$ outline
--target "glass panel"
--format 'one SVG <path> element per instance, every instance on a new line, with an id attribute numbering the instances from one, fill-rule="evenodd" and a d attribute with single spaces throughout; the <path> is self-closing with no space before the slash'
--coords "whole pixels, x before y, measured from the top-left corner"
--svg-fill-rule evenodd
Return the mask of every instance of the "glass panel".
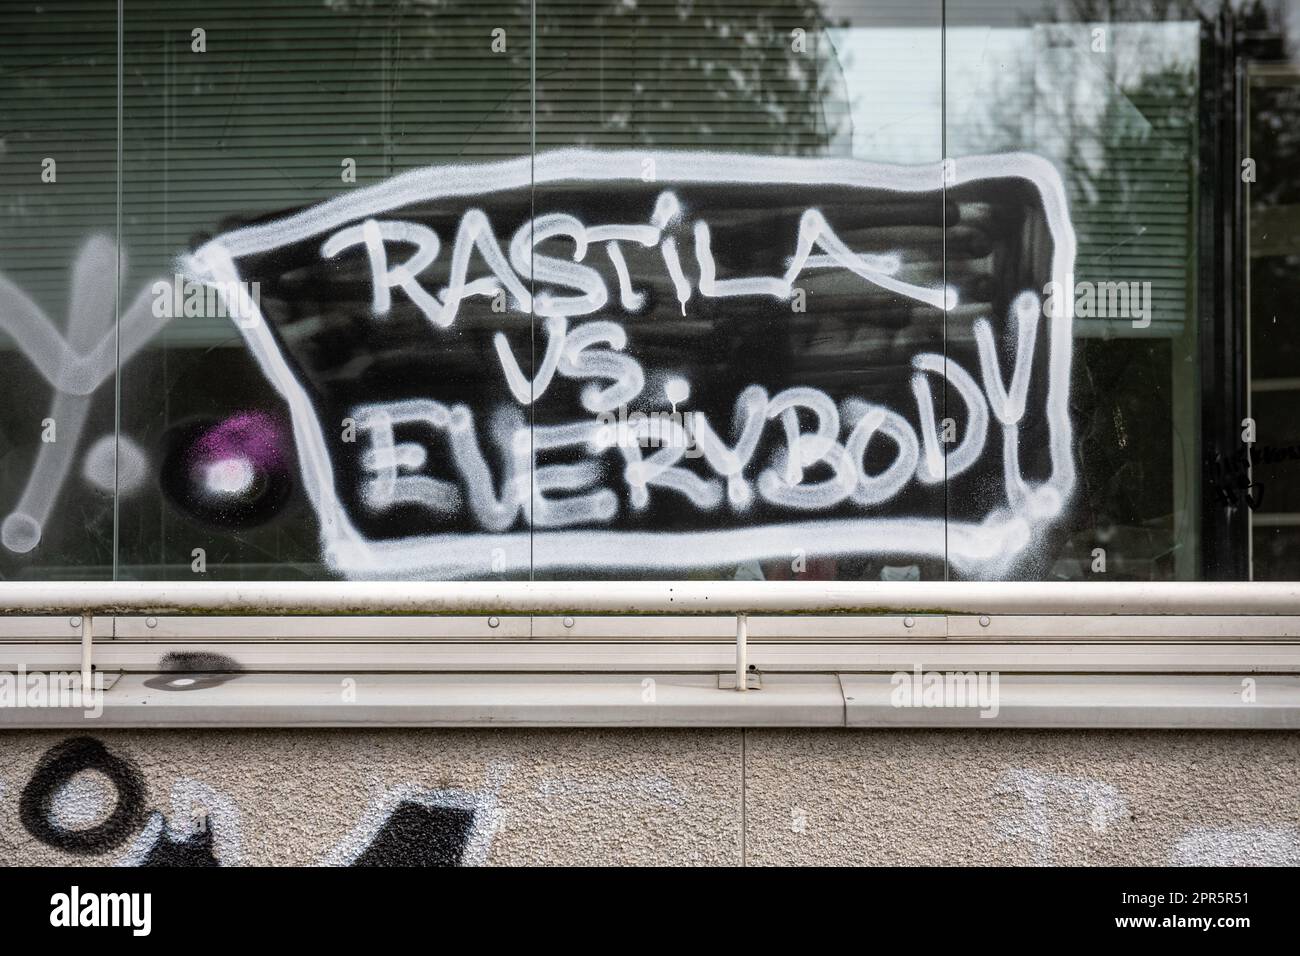
<path id="1" fill-rule="evenodd" d="M 948 314 L 948 355 L 980 379 L 993 418 L 986 458 L 1005 464 L 1004 475 L 976 468 L 951 483 L 950 550 L 955 550 L 965 508 L 999 508 L 997 524 L 971 529 L 992 553 L 963 571 L 973 577 L 1144 579 L 1197 578 L 1200 459 L 1195 290 L 1195 178 L 1200 24 L 1166 4 L 1129 3 L 1113 20 L 1091 4 L 1061 4 L 1055 13 L 1036 2 L 951 6 L 947 32 L 947 144 L 961 177 L 962 156 L 1023 152 L 1037 158 L 1003 161 L 1012 178 L 982 190 L 960 185 L 948 198 L 959 207 L 959 222 L 949 230 L 949 272 L 965 303 Z M 1046 177 L 1032 190 L 1025 189 L 1025 173 L 1036 168 Z M 994 290 L 991 296 L 966 294 L 966 283 Z M 969 210 L 973 235 L 963 235 Z M 1070 274 L 1070 240 L 1077 248 Z"/>
<path id="2" fill-rule="evenodd" d="M 1300 11 L 1293 5 L 1273 11 L 1260 7 L 1251 12 L 1244 135 L 1247 155 L 1254 167 L 1245 186 L 1248 351 L 1249 399 L 1247 414 L 1255 432 L 1226 469 L 1227 504 L 1250 513 L 1250 573 L 1255 580 L 1295 580 L 1300 578 L 1300 387 L 1300 335 L 1295 320 L 1295 304 L 1300 298 L 1300 167 L 1300 59 L 1294 46 Z"/>
<path id="3" fill-rule="evenodd" d="M 538 5 L 536 213 L 556 226 L 534 249 L 535 281 L 551 301 L 536 353 L 559 355 L 555 376 L 533 394 L 538 464 L 533 563 L 537 577 L 806 579 L 944 577 L 943 469 L 928 481 L 915 480 L 919 426 L 911 386 L 916 356 L 942 352 L 942 203 L 940 195 L 940 5 L 829 2 L 686 3 L 673 0 L 627 3 L 546 0 Z"/>
<path id="4" fill-rule="evenodd" d="M 0 578 L 457 578 L 1190 579 L 1228 574 L 1294 579 L 1300 566 L 1296 300 L 1297 5 L 1271 1 L 1223 9 L 1178 2 L 763 0 L 562 0 L 417 3 L 406 0 L 130 0 L 126 4 L 6 5 L 0 11 L 0 457 Z"/>
<path id="5" fill-rule="evenodd" d="M 117 27 L 113 4 L 69 3 L 54 14 L 39 4 L 6 3 L 0 18 L 0 382 L 0 515 L 0 579 L 105 578 L 113 574 L 113 488 L 131 480 L 125 468 L 117 475 L 114 429 L 116 271 Z"/>
<path id="6" fill-rule="evenodd" d="M 160 288 L 161 331 L 133 336 L 123 315 L 124 355 L 141 348 L 123 371 L 122 432 L 156 470 L 158 481 L 121 500 L 121 573 L 132 578 L 186 577 L 459 576 L 489 572 L 492 558 L 486 545 L 471 563 L 449 560 L 431 536 L 475 529 L 461 500 L 441 409 L 480 405 L 483 363 L 490 358 L 490 296 L 468 299 L 451 326 L 434 296 L 449 285 L 460 214 L 442 195 L 458 181 L 458 164 L 510 158 L 521 177 L 508 199 L 516 218 L 526 218 L 530 114 L 528 5 L 491 3 L 361 3 L 133 2 L 127 4 L 123 232 L 133 260 L 127 288 Z M 512 556 L 512 571 L 527 575 L 527 548 Z"/>

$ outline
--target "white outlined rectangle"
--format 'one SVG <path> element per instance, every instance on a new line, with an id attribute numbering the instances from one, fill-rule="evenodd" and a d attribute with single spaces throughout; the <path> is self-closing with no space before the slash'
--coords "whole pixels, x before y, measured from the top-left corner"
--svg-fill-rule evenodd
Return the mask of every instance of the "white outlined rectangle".
<path id="1" fill-rule="evenodd" d="M 605 573 L 669 573 L 789 557 L 787 542 L 795 535 L 808 543 L 807 558 L 855 556 L 947 558 L 961 572 L 994 576 L 1034 543 L 1041 528 L 1060 517 L 1076 481 L 1068 403 L 1072 342 L 1070 311 L 1049 314 L 1046 407 L 1051 474 L 1046 481 L 1029 485 L 1019 475 L 1017 426 L 1003 421 L 1004 465 L 1008 505 L 977 524 L 927 516 L 811 520 L 702 531 L 668 533 L 590 529 L 531 529 L 501 533 L 436 534 L 376 541 L 359 532 L 338 497 L 332 464 L 319 417 L 263 316 L 239 324 L 242 337 L 262 370 L 289 406 L 304 486 L 320 523 L 324 562 L 338 573 L 353 579 L 459 579 L 595 568 Z M 323 238 L 339 227 L 419 202 L 477 196 L 539 184 L 641 182 L 647 159 L 652 160 L 657 184 L 745 184 L 775 186 L 832 186 L 919 193 L 988 180 L 1022 179 L 1036 188 L 1052 241 L 1050 281 L 1059 289 L 1072 289 L 1075 241 L 1060 176 L 1047 160 L 1027 154 L 968 157 L 914 168 L 839 159 L 805 159 L 702 153 L 565 150 L 493 164 L 425 168 L 337 198 L 276 222 L 233 230 L 207 243 L 191 257 L 190 269 L 212 282 L 240 282 L 239 260 L 312 238 Z M 1001 396 L 1007 408 L 1015 404 L 1015 388 Z"/>

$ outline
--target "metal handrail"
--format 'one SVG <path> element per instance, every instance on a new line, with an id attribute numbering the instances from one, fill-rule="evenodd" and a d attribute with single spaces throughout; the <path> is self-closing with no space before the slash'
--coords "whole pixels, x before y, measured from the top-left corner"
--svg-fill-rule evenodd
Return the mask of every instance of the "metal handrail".
<path id="1" fill-rule="evenodd" d="M 93 664 L 93 619 L 101 615 L 402 615 L 501 614 L 725 615 L 736 617 L 735 690 L 748 690 L 747 619 L 750 614 L 798 614 L 1247 615 L 1300 614 L 1300 583 L 1178 582 L 736 582 L 544 582 L 39 582 L 0 582 L 0 616 L 80 613 L 82 686 L 89 686 Z"/>
<path id="2" fill-rule="evenodd" d="M 124 615 L 463 615 L 467 614 L 572 615 L 1002 614 L 1047 615 L 1300 615 L 1300 582 L 872 582 L 789 581 L 427 582 L 118 582 L 0 582 L 0 616 L 61 614 Z"/>

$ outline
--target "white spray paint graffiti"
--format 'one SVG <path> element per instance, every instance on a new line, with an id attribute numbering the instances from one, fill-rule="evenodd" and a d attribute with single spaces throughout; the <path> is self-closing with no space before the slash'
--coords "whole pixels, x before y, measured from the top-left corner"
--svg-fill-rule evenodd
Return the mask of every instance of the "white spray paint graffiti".
<path id="1" fill-rule="evenodd" d="M 149 283 L 130 304 L 114 329 L 116 277 L 127 268 L 112 239 L 95 235 L 84 244 L 74 263 L 66 337 L 60 334 L 44 311 L 22 290 L 0 274 L 0 329 L 12 336 L 23 354 L 56 391 L 48 416 L 55 429 L 52 441 L 42 441 L 20 502 L 0 526 L 0 541 L 10 552 L 27 553 L 37 546 L 71 468 L 96 391 L 169 320 L 154 315 Z M 87 466 L 86 478 L 97 486 L 121 486 L 101 446 Z M 121 466 L 123 477 L 139 464 L 129 446 Z"/>
<path id="2" fill-rule="evenodd" d="M 289 405 L 304 485 L 320 521 L 325 561 L 347 577 L 458 577 L 585 566 L 614 570 L 677 571 L 783 557 L 796 536 L 819 555 L 944 556 L 959 569 L 997 573 L 1063 512 L 1076 480 L 1067 403 L 1072 340 L 1068 315 L 1044 316 L 1037 294 L 1027 289 L 1014 302 L 1007 324 L 1016 348 L 1008 377 L 998 356 L 991 315 L 973 322 L 981 382 L 951 358 L 929 352 L 914 356 L 911 383 L 919 430 L 897 411 L 853 398 L 838 404 L 818 388 L 792 387 L 773 395 L 757 384 L 741 390 L 731 423 L 713 423 L 697 414 L 693 436 L 677 435 L 646 457 L 636 443 L 616 443 L 594 421 L 528 428 L 522 415 L 498 415 L 490 430 L 506 460 L 501 475 L 492 475 L 477 437 L 475 409 L 424 398 L 362 405 L 353 416 L 364 439 L 362 505 L 373 513 L 413 504 L 436 516 L 468 511 L 482 531 L 372 540 L 359 530 L 339 498 L 324 425 L 261 313 L 239 327 L 255 360 Z M 641 394 L 648 375 L 628 350 L 625 327 L 604 317 L 571 327 L 570 321 L 614 305 L 636 313 L 646 302 L 627 266 L 626 249 L 657 250 L 684 316 L 693 296 L 791 298 L 797 279 L 808 270 L 842 269 L 872 286 L 939 310 L 957 306 L 955 290 L 920 286 L 898 279 L 899 257 L 854 253 L 816 208 L 802 213 L 783 275 L 718 278 L 709 224 L 698 220 L 691 229 L 699 282 L 687 278 L 676 238 L 664 232 L 685 215 L 677 191 L 698 184 L 856 187 L 905 193 L 935 192 L 945 183 L 943 166 L 895 167 L 844 160 L 811 160 L 691 153 L 654 155 L 660 192 L 643 223 L 588 224 L 566 213 L 543 213 L 519 228 L 502 249 L 487 213 L 471 207 L 461 215 L 451 246 L 447 287 L 435 291 L 421 284 L 420 274 L 438 259 L 442 244 L 433 228 L 383 217 L 408 205 L 485 196 L 534 184 L 639 182 L 645 153 L 572 150 L 496 164 L 417 170 L 272 223 L 234 230 L 201 247 L 188 261 L 188 272 L 211 284 L 239 283 L 238 259 L 313 240 L 327 260 L 360 246 L 370 267 L 374 322 L 386 321 L 397 289 L 419 309 L 434 334 L 452 328 L 462 303 L 470 297 L 508 298 L 515 313 L 544 318 L 545 351 L 530 381 L 500 331 L 493 338 L 506 393 L 520 407 L 535 403 L 558 377 L 586 382 L 580 401 L 587 413 L 606 414 Z M 812 514 L 848 504 L 867 510 L 893 499 L 913 480 L 934 485 L 970 469 L 985 450 L 990 413 L 1001 427 L 1005 503 L 977 523 L 925 516 L 813 518 Z M 1036 188 L 1052 241 L 1051 278 L 1071 283 L 1075 243 L 1060 179 L 1052 165 L 1036 156 L 1016 154 L 960 159 L 948 185 L 1020 178 Z M 619 513 L 622 496 L 634 512 L 652 507 L 658 494 L 683 498 L 701 512 L 745 512 L 756 500 L 791 513 L 790 521 L 674 533 L 605 529 Z M 1026 413 L 1033 359 L 1043 321 L 1048 325 L 1045 404 L 1051 472 L 1044 481 L 1027 481 L 1020 466 L 1020 424 Z M 944 379 L 968 409 L 965 432 L 947 454 L 935 413 L 934 379 Z M 443 447 L 452 470 L 440 477 L 419 473 L 431 462 L 430 446 L 396 439 L 397 424 L 421 423 Z M 868 447 L 886 438 L 896 449 L 893 463 L 874 475 L 863 466 Z M 784 451 L 764 468 L 754 457 L 769 425 L 785 437 Z M 539 451 L 583 448 L 593 459 L 579 464 L 538 465 Z M 604 249 L 616 274 L 617 295 L 586 261 L 593 246 Z M 616 454 L 622 455 L 621 490 L 600 485 L 603 471 L 595 459 Z M 712 475 L 702 475 L 680 464 L 692 437 Z M 572 246 L 570 259 L 541 254 L 535 247 L 558 237 Z M 470 278 L 474 252 L 490 274 Z M 736 443 L 728 447 L 717 434 L 729 424 Z M 818 482 L 805 477 L 814 467 L 831 474 Z"/>
<path id="3" fill-rule="evenodd" d="M 143 866 L 160 843 L 184 844 L 211 834 L 211 854 L 218 864 L 224 866 L 239 866 L 242 858 L 241 814 L 237 804 L 225 793 L 203 782 L 189 778 L 179 778 L 170 790 L 171 809 L 170 816 L 157 809 L 150 814 L 143 828 L 115 865 L 122 867 Z"/>
<path id="4" fill-rule="evenodd" d="M 688 803 L 686 795 L 675 786 L 670 779 L 660 773 L 626 778 L 587 780 L 566 777 L 560 778 L 547 777 L 540 782 L 534 792 L 537 797 L 549 802 L 576 804 L 580 806 L 594 802 L 607 803 L 614 799 L 631 800 L 647 805 L 668 809 L 684 809 Z"/>
<path id="5" fill-rule="evenodd" d="M 1300 828 L 1293 826 L 1239 825 L 1227 827 L 1205 827 L 1192 829 L 1179 838 L 1170 852 L 1169 861 L 1171 865 L 1184 866 L 1300 866 Z"/>
<path id="6" fill-rule="evenodd" d="M 126 435 L 105 434 L 98 439 L 88 448 L 83 460 L 82 476 L 93 487 L 107 494 L 125 494 L 136 490 L 146 481 L 149 467 L 146 454 L 135 441 Z"/>
<path id="7" fill-rule="evenodd" d="M 1055 835 L 1064 830 L 1085 828 L 1098 835 L 1128 817 L 1128 802 L 1115 787 L 1102 781 L 1037 772 L 1019 767 L 1003 773 L 997 783 L 996 792 L 1018 796 L 1024 803 L 1017 815 L 1000 821 L 998 835 L 1000 839 L 1027 842 L 1032 845 L 1035 865 L 1046 865 L 1052 862 Z"/>

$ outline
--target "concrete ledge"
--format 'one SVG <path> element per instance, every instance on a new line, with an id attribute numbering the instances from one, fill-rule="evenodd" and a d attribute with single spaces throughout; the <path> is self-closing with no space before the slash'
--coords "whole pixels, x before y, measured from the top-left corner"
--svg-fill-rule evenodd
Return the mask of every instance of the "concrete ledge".
<path id="1" fill-rule="evenodd" d="M 1300 726 L 1300 676 L 1246 675 L 1071 675 L 1001 674 L 997 682 L 996 707 L 984 707 L 977 694 L 947 694 L 948 700 L 967 701 L 975 706 L 926 706 L 927 691 L 901 687 L 890 675 L 842 675 L 847 727 L 877 727 L 1102 728 L 1292 729 Z"/>
<path id="2" fill-rule="evenodd" d="M 1267 675 L 1073 675 L 998 674 L 995 706 L 973 694 L 937 706 L 922 693 L 914 698 L 891 674 L 764 674 L 761 689 L 743 693 L 719 687 L 718 675 L 424 674 L 190 674 L 112 675 L 98 716 L 67 708 L 0 707 L 0 728 L 185 727 L 495 727 L 884 727 L 1300 729 L 1300 677 Z"/>
<path id="3" fill-rule="evenodd" d="M 844 699 L 835 675 L 765 676 L 762 691 L 721 690 L 717 675 L 521 675 L 301 674 L 124 674 L 104 695 L 103 713 L 89 718 L 79 710 L 48 708 L 0 708 L 0 727 L 198 727 L 395 726 L 482 727 L 687 727 L 716 726 L 791 727 L 844 726 Z"/>

